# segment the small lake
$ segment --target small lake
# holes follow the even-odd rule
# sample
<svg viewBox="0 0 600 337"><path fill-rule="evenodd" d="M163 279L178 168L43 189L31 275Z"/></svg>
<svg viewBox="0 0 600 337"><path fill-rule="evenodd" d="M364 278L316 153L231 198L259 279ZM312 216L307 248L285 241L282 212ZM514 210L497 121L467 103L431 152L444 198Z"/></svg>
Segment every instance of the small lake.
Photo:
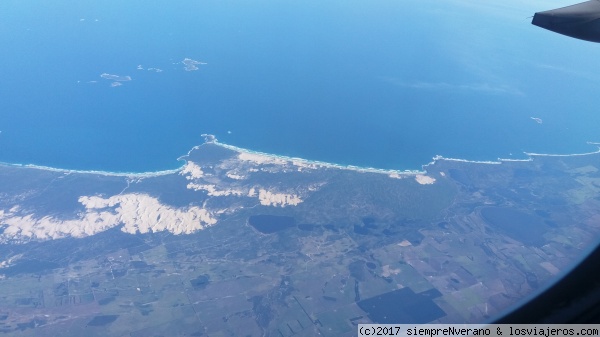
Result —
<svg viewBox="0 0 600 337"><path fill-rule="evenodd" d="M250 216L248 220L249 225L264 234L270 234L293 227L295 227L295 218L287 216L263 215L257 215L255 216Z"/></svg>

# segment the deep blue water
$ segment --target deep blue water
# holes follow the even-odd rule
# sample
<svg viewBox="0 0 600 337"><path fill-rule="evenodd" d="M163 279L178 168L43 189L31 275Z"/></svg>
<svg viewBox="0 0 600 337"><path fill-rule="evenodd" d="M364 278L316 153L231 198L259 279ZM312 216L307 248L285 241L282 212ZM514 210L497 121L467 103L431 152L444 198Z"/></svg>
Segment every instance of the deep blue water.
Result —
<svg viewBox="0 0 600 337"><path fill-rule="evenodd" d="M29 163L63 168L120 171L150 171L179 167L176 158L203 141L199 134L214 133L222 142L254 150L336 163L399 169L416 169L436 155L475 160L494 160L498 158L524 158L523 152L574 153L596 150L585 142L600 141L600 115L597 108L600 85L598 45L553 34L531 25L528 17L535 11L567 5L569 1L526 4L496 1L475 5L460 1L301 1L178 1L174 4L137 1L65 1L55 4L13 0L0 2L0 46L0 162ZM207 63L197 71L185 72L180 62L186 57ZM133 77L114 89L101 73ZM161 73L135 69L139 65L163 69ZM540 125L529 117L542 118Z"/></svg>

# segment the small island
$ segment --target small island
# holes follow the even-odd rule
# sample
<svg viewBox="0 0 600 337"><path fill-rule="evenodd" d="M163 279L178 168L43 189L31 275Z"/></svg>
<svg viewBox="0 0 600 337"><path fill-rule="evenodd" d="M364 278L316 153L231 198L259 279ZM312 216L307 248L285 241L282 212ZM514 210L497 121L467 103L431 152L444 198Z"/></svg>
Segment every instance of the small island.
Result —
<svg viewBox="0 0 600 337"><path fill-rule="evenodd" d="M537 123L540 124L544 123L543 122L543 120L541 118L531 117L529 117Z"/></svg>
<svg viewBox="0 0 600 337"><path fill-rule="evenodd" d="M194 60L189 58L185 58L182 62L184 65L184 70L187 71L195 71L199 69L198 65L206 65L207 63L202 62Z"/></svg>

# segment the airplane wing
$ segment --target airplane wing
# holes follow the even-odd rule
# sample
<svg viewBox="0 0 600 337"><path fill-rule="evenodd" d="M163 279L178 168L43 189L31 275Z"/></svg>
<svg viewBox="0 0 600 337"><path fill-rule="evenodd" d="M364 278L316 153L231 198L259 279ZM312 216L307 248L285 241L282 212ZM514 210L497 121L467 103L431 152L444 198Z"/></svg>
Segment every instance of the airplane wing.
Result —
<svg viewBox="0 0 600 337"><path fill-rule="evenodd" d="M593 0L561 8L535 13L532 24L549 30L558 33L578 39L595 42L600 42L600 0Z"/></svg>

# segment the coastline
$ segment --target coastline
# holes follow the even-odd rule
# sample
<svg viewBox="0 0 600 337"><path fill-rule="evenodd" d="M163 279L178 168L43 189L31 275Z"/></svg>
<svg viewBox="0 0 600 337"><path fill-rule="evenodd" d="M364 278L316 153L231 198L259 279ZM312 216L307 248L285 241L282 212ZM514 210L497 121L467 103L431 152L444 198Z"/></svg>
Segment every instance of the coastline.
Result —
<svg viewBox="0 0 600 337"><path fill-rule="evenodd" d="M96 170L84 170L68 169L58 168L40 165L30 164L22 164L8 163L0 162L0 167L27 168L69 174L77 173L82 174L93 174L105 176L125 177L138 178L146 178L167 175L177 173L182 170L185 164L175 169L158 171L150 172L115 172Z"/></svg>
<svg viewBox="0 0 600 337"><path fill-rule="evenodd" d="M426 171L418 170L405 170L381 169L370 167L364 167L352 165L345 165L320 161L306 159L297 157L293 157L273 154L257 151L247 149L219 142L216 139L212 141L207 141L207 143L211 143L234 151L240 153L244 153L261 156L273 159L287 162L298 163L317 166L317 167L322 168L348 170L365 173L393 174L412 175L422 174Z"/></svg>
<svg viewBox="0 0 600 337"><path fill-rule="evenodd" d="M581 156L592 155L600 153L600 143L596 142L592 142L588 141L587 144L590 145L597 146L598 149L596 151L584 153L568 154L547 154L537 153L523 152L528 156L533 157L537 156L550 157L562 157Z"/></svg>
<svg viewBox="0 0 600 337"><path fill-rule="evenodd" d="M535 157L565 157L586 156L600 154L600 143L587 141L587 144L598 147L596 151L582 153L564 154L550 154L527 152L522 152L529 158L521 159L498 158L496 161L480 161L457 158L448 158L441 155L437 155L433 157L431 162L422 165L421 170L408 170L380 169L372 167L364 167L352 165L345 165L301 158L267 153L248 149L224 143L220 143L214 135L206 134L201 134L205 139L204 143L191 148L188 153L177 158L178 161L185 162L178 168L166 170L145 172L116 172L97 170L87 170L67 169L31 164L20 164L0 162L0 167L27 168L69 174L77 173L80 174L93 174L105 176L136 178L148 178L180 173L184 168L187 163L186 157L193 151L198 149L205 144L213 144L236 152L242 154L249 154L268 158L280 163L288 163L304 165L309 165L319 168L347 170L364 173L373 173L400 176L412 176L426 174L427 172L426 167L433 165L439 161L451 161L478 164L495 165L499 165L505 162L528 162L533 161Z"/></svg>

